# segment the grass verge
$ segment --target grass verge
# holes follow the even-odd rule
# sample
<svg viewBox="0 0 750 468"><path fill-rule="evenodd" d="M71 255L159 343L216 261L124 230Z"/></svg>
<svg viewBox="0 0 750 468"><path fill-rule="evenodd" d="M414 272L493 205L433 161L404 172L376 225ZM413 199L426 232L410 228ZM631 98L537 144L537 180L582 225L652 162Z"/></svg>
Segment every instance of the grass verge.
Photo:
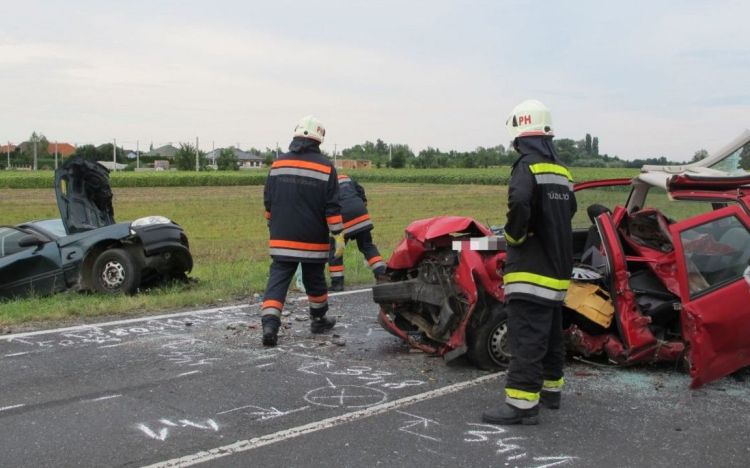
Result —
<svg viewBox="0 0 750 468"><path fill-rule="evenodd" d="M132 220L148 215L161 214L174 220L184 227L188 235L195 264L191 277L198 278L198 283L156 288L131 297L121 296L111 297L93 294L68 293L50 297L31 298L0 303L0 325L5 326L32 321L57 320L74 317L153 313L173 308L212 305L252 300L253 294L263 294L270 261L267 248L268 231L263 214L262 186L224 186L220 187L152 187L115 189L114 207L117 221ZM503 225L507 208L507 187L472 185L431 185L365 184L370 202L369 209L375 224L373 238L386 259L403 236L404 228L414 220L443 215L460 215L472 217L483 223ZM53 191L49 189L0 190L0 224L10 225L30 220L59 217ZM579 212L574 221L577 227L589 226L585 208L593 202L611 207L626 200L628 191L624 188L613 190L589 190L578 194ZM373 278L354 242L349 243L345 255L346 285L373 283ZM664 195L661 201L655 200L654 205L666 210L668 205ZM666 212L679 220L682 214Z"/></svg>

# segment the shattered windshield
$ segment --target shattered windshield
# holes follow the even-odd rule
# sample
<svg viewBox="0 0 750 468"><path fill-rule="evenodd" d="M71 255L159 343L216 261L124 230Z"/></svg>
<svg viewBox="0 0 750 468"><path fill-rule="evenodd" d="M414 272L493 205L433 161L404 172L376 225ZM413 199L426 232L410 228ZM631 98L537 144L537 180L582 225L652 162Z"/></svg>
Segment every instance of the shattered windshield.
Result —
<svg viewBox="0 0 750 468"><path fill-rule="evenodd" d="M710 166L710 168L723 171L732 175L740 175L749 173L750 169L750 141L743 146L739 148L722 160Z"/></svg>

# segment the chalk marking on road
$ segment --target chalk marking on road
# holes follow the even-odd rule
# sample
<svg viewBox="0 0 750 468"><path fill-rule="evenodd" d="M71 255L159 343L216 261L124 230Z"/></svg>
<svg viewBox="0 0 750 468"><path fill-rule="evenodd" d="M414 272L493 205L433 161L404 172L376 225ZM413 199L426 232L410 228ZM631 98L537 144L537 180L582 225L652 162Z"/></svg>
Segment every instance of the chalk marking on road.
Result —
<svg viewBox="0 0 750 468"><path fill-rule="evenodd" d="M549 462L553 463L545 463L544 465L540 465L534 468L549 468L560 465L565 464L578 458L579 457L565 456L551 456L547 457L534 457L533 459L534 461Z"/></svg>
<svg viewBox="0 0 750 468"><path fill-rule="evenodd" d="M497 446L500 447L496 452L498 454L503 454L517 450L522 450L522 447L513 443L507 443L508 441L519 440L526 440L526 437L509 437L504 439L498 439L496 443Z"/></svg>
<svg viewBox="0 0 750 468"><path fill-rule="evenodd" d="M247 413L252 416L261 416L259 420L265 420L288 415L292 413L309 409L309 406L305 406L287 411L281 411L274 407L267 408L251 405L247 405L218 413L216 416L250 408L260 410Z"/></svg>
<svg viewBox="0 0 750 468"><path fill-rule="evenodd" d="M143 468L179 468L196 465L239 453L262 447L305 435L385 413L395 409L414 404L476 386L488 381L495 381L500 374L490 374L473 380L458 383L437 389L374 406L289 429L223 446L174 459L156 463Z"/></svg>
<svg viewBox="0 0 750 468"><path fill-rule="evenodd" d="M226 312L255 307L263 303L255 303L253 304L245 304L233 306L229 306L193 311L186 311L182 312L115 321L61 328L14 334L4 336L0 336L0 340L13 341L19 338L48 334L87 330L104 327L135 323L179 317L201 315L217 312ZM328 298L354 294L371 291L371 288L341 292L329 293ZM308 299L304 297L290 299L296 302Z"/></svg>
<svg viewBox="0 0 750 468"><path fill-rule="evenodd" d="M164 428L160 430L159 434L156 433L147 426L143 424L139 424L138 428L151 438L163 441L165 441L168 435L168 429Z"/></svg>
<svg viewBox="0 0 750 468"><path fill-rule="evenodd" d="M419 416L408 413L404 411L398 411L398 413L403 414L416 419L408 421L405 425L398 430L404 432L434 441L441 442L441 439L440 439L415 432L409 429L416 427L421 427L427 430L430 424L441 425L435 421Z"/></svg>
<svg viewBox="0 0 750 468"><path fill-rule="evenodd" d="M93 402L98 401L106 400L114 398L117 398L123 396L120 394L115 394L117 395L112 395L101 397L95 399L89 400Z"/></svg>
<svg viewBox="0 0 750 468"><path fill-rule="evenodd" d="M99 345L98 349L109 348L117 347L122 346L126 343L118 343L120 344L116 344L100 346Z"/></svg>
<svg viewBox="0 0 750 468"><path fill-rule="evenodd" d="M317 372L310 370L313 368L321 366L325 366L326 369L330 368L332 361L328 360L319 360L321 361L316 361L312 363L303 365L303 366L297 369L298 371L309 374L318 375Z"/></svg>
<svg viewBox="0 0 750 468"><path fill-rule="evenodd" d="M212 429L217 432L219 428L215 421L208 418L207 423L210 427L204 425L198 424L189 420L184 419L179 421L182 425L182 427L193 427L201 429Z"/></svg>
<svg viewBox="0 0 750 468"><path fill-rule="evenodd" d="M9 406L1 408L0 407L0 411L4 411L21 407L26 406L25 404L20 404L18 405Z"/></svg>
<svg viewBox="0 0 750 468"><path fill-rule="evenodd" d="M29 352L18 352L20 353L16 353L5 355L5 357L14 357L29 354Z"/></svg>
<svg viewBox="0 0 750 468"><path fill-rule="evenodd" d="M201 371L197 370L196 371L192 371L183 373L177 375L177 377L180 377L194 374L199 373L201 373Z"/></svg>
<svg viewBox="0 0 750 468"><path fill-rule="evenodd" d="M262 368L274 365L274 363L265 363L267 364L263 364L255 366L257 368Z"/></svg>

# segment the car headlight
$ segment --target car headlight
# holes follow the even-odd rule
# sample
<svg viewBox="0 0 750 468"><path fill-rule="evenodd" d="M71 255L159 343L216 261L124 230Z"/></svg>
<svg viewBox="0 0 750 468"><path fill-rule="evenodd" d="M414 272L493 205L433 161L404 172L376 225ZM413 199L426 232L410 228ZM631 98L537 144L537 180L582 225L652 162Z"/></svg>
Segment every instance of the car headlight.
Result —
<svg viewBox="0 0 750 468"><path fill-rule="evenodd" d="M171 220L165 217L161 216L150 216L142 218L136 220L131 223L131 227L139 227L152 225L167 224L171 223Z"/></svg>

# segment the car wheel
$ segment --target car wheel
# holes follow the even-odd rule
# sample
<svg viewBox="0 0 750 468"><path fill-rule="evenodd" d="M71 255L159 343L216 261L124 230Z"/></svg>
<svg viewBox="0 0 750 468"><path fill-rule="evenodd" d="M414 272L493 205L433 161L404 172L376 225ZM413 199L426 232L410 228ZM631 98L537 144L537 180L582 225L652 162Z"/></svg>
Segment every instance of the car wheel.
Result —
<svg viewBox="0 0 750 468"><path fill-rule="evenodd" d="M97 292L108 294L116 294L120 293L131 294L136 292L140 284L141 273L140 268L135 261L132 256L122 249L112 249L101 253L94 263L92 271L92 281Z"/></svg>
<svg viewBox="0 0 750 468"><path fill-rule="evenodd" d="M467 355L471 362L481 370L497 371L507 369L510 359L510 352L508 338L507 312L503 306L491 308L485 312L486 316L484 322L467 330Z"/></svg>

